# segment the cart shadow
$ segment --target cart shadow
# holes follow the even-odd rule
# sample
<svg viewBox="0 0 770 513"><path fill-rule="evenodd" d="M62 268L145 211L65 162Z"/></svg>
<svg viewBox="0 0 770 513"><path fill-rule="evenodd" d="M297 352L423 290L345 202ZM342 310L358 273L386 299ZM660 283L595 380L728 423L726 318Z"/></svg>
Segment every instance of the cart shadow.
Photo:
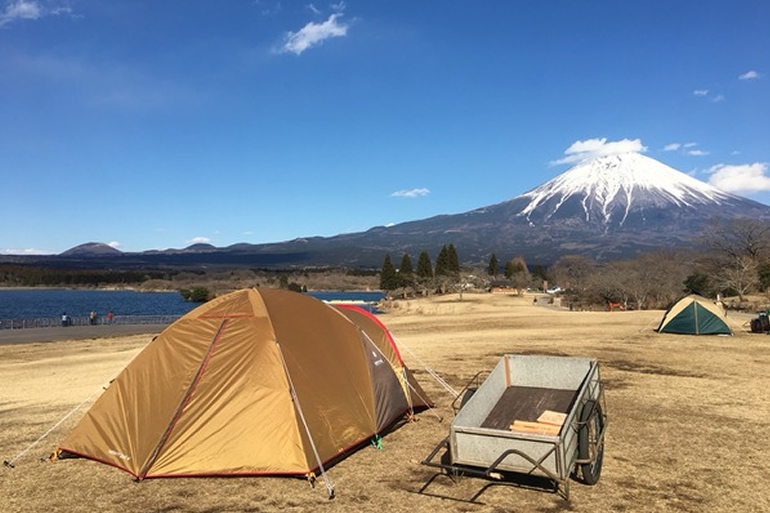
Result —
<svg viewBox="0 0 770 513"><path fill-rule="evenodd" d="M444 477L453 486L459 483L462 477L468 477L459 473L455 475L444 472L437 472L432 475L418 491L412 492L420 495L455 501L480 505L487 505L478 499L489 490L497 488L512 488L556 494L560 495L563 499L568 500L564 495L564 491L560 489L559 484L549 478L518 473L501 472L502 480L473 476L473 480L483 481L480 487L470 498L455 497L429 490L437 478Z"/></svg>

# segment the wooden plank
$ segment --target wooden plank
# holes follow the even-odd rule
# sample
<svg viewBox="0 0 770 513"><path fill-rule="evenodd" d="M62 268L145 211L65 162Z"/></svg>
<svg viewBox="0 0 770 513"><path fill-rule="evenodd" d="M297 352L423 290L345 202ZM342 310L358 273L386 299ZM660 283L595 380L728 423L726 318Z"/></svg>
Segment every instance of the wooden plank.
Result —
<svg viewBox="0 0 770 513"><path fill-rule="evenodd" d="M512 386L506 388L489 414L480 427L503 430L509 430L514 421L537 422L538 417L547 410L566 414L570 411L578 391L534 387Z"/></svg>
<svg viewBox="0 0 770 513"><path fill-rule="evenodd" d="M517 420L509 426L512 431L541 434L553 436L558 436L561 427L553 425L536 422L529 422Z"/></svg>
<svg viewBox="0 0 770 513"><path fill-rule="evenodd" d="M562 426L566 418L567 414L565 413L556 412L551 410L546 410L538 417L537 422L556 426Z"/></svg>

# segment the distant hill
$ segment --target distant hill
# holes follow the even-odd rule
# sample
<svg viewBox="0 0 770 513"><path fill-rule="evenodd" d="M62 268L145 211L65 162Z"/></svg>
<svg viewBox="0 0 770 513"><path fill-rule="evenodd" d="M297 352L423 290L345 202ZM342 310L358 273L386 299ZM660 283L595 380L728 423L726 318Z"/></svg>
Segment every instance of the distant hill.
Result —
<svg viewBox="0 0 770 513"><path fill-rule="evenodd" d="M551 180L510 200L458 214L437 216L386 227L374 227L366 231L327 237L308 237L268 244L239 243L225 248L217 248L208 244L195 244L184 249L125 253L100 243L83 244L56 256L40 257L0 257L0 261L15 261L21 258L77 266L162 267L190 268L199 267L263 267L267 268L321 266L361 268L380 268L386 252L398 259L405 252L415 258L426 249L434 259L442 245L453 243L462 263L486 262L493 252L501 262L520 255L530 264L551 264L563 255L578 254L604 261L630 257L653 250L697 247L699 238L710 226L715 217L724 220L744 218L770 221L770 207L717 189L646 156L630 153L582 162Z"/></svg>
<svg viewBox="0 0 770 513"><path fill-rule="evenodd" d="M105 243L93 242L85 243L69 249L60 254L60 256L69 257L107 256L111 256L122 255L121 251Z"/></svg>

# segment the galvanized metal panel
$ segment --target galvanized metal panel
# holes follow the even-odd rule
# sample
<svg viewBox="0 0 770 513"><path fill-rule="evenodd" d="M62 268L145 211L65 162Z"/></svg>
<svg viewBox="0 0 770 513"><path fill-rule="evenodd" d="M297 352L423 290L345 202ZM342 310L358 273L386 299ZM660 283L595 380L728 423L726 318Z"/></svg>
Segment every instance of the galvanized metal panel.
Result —
<svg viewBox="0 0 770 513"><path fill-rule="evenodd" d="M532 355L505 355L497 364L490 375L456 416L450 428L450 451L453 464L487 468L508 450L516 450L537 461L542 457L541 468L564 480L568 478L577 458L578 446L577 434L579 414L587 399L598 399L600 387L597 363L595 359L570 357L559 357ZM576 392L576 397L559 437L484 428L480 427L506 389L510 385L572 390ZM548 476L520 455L511 454L505 458L498 468L502 470Z"/></svg>

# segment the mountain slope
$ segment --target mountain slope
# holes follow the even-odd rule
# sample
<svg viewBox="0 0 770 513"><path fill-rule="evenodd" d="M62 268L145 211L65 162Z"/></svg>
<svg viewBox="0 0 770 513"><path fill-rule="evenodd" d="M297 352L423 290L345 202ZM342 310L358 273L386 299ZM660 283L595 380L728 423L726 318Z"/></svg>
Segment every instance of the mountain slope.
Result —
<svg viewBox="0 0 770 513"><path fill-rule="evenodd" d="M581 163L543 184L510 200L459 214L445 215L331 237L307 237L279 243L253 245L242 243L223 248L197 244L183 250L150 251L142 253L122 253L109 247L84 245L55 257L75 265L115 265L123 267L194 267L209 266L292 267L317 266L380 267L387 252L397 259L406 252L414 259L424 250L435 257L442 245L453 243L463 263L486 262L493 252L502 261L521 255L531 264L551 264L566 254L579 254L602 260L629 258L643 252L665 249L698 248L700 238L710 227L713 219L728 220L742 218L770 221L770 207L717 189L646 156L632 153L605 157ZM0 257L5 262L23 257Z"/></svg>
<svg viewBox="0 0 770 513"><path fill-rule="evenodd" d="M635 153L604 157L581 163L550 181L520 196L530 200L520 213L530 221L547 220L553 217L571 217L582 214L587 222L595 221L606 226L623 226L634 215L643 217L646 211L660 209L700 210L707 207L724 208L742 202L742 198L726 193L648 157Z"/></svg>
<svg viewBox="0 0 770 513"><path fill-rule="evenodd" d="M717 189L646 156L632 153L605 157L581 163L542 185L510 200L464 213L435 217L333 238L328 241L415 253L420 248L436 251L442 244L454 243L464 260L483 261L493 252L500 258L522 255L530 262L549 264L566 254L581 254L604 260L631 257L641 252L664 249L697 247L701 236L715 217L722 219L746 218L770 220L770 207Z"/></svg>

